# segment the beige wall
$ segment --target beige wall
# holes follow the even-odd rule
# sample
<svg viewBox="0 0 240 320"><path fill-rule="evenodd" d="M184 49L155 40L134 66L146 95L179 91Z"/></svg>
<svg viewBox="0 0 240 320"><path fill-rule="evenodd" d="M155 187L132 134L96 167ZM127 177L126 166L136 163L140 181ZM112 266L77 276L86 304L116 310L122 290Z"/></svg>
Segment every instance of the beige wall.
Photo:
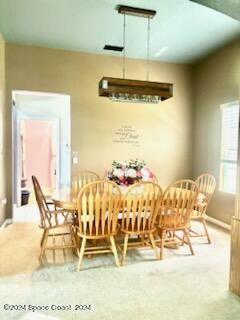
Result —
<svg viewBox="0 0 240 320"><path fill-rule="evenodd" d="M121 59L114 57L50 49L12 44L6 44L7 101L10 106L11 90L17 89L54 92L69 94L71 98L72 134L72 151L79 151L79 165L72 168L73 174L80 169L90 169L103 174L104 170L110 165L113 159L126 159L134 157L145 160L150 168L154 170L158 176L161 185L165 186L177 178L191 178L192 174L192 75L190 66L176 64L151 62L151 81L174 82L174 97L158 105L133 104L112 102L105 98L98 97L98 83L102 76L121 77ZM139 147L134 147L130 145L114 143L114 132L123 125L130 125L139 135ZM127 78L144 79L146 63L140 60L127 59ZM9 129L8 136L10 137L10 112L9 108L7 125ZM8 187L8 193L11 194L11 183ZM10 177L10 165L8 171Z"/></svg>
<svg viewBox="0 0 240 320"><path fill-rule="evenodd" d="M193 160L194 168L194 175L196 176L203 172L209 172L214 174L217 179L217 189L219 188L220 156L221 122L220 105L229 102L239 99L240 71L240 42L239 40L232 43L217 53L209 57L194 67L194 103L195 107L194 124L194 156ZM231 217L234 213L234 195L229 194L217 191L208 210L209 215L230 224Z"/></svg>
<svg viewBox="0 0 240 320"><path fill-rule="evenodd" d="M6 169L5 171L6 154L4 136L5 136L4 132L5 128L5 110L6 112L5 105L5 43L3 38L0 33L0 199L1 199L5 198L6 194ZM0 226L5 219L6 211L6 207L2 207L0 203Z"/></svg>

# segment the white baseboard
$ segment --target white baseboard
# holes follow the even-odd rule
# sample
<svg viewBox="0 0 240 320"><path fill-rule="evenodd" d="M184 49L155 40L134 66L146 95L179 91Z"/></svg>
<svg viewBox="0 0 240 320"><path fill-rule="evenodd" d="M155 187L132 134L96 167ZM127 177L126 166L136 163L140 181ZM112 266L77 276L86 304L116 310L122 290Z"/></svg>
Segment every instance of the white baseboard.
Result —
<svg viewBox="0 0 240 320"><path fill-rule="evenodd" d="M5 220L1 226L0 227L0 231L7 227L9 224L12 224L12 219L5 219Z"/></svg>
<svg viewBox="0 0 240 320"><path fill-rule="evenodd" d="M229 231L231 230L231 225L225 223L221 221L211 217L207 215L206 216L206 220L225 229Z"/></svg>

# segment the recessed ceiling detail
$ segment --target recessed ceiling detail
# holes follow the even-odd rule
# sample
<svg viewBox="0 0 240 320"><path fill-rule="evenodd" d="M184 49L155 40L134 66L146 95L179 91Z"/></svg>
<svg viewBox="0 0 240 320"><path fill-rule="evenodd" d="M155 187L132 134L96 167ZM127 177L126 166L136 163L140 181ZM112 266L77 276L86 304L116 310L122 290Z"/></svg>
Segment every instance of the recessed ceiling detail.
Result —
<svg viewBox="0 0 240 320"><path fill-rule="evenodd" d="M8 42L32 45L101 54L109 54L119 56L119 52L102 50L105 44L122 44L122 14L113 15L112 13L119 4L119 0L60 0L44 1L22 0L0 0L0 31ZM181 63L190 63L195 62L229 42L240 37L240 23L232 18L216 11L188 0L121 0L122 4L126 6L149 8L157 13L151 24L151 60L165 61ZM126 22L129 31L126 35L126 41L128 48L127 57L145 59L145 49L141 44L146 41L146 21L133 17ZM221 3L231 2L234 0L222 0ZM161 51L165 47L169 49Z"/></svg>
<svg viewBox="0 0 240 320"><path fill-rule="evenodd" d="M239 21L240 21L240 0L229 0L225 1L213 0L191 0L189 1L195 2L201 4L218 11L235 19Z"/></svg>

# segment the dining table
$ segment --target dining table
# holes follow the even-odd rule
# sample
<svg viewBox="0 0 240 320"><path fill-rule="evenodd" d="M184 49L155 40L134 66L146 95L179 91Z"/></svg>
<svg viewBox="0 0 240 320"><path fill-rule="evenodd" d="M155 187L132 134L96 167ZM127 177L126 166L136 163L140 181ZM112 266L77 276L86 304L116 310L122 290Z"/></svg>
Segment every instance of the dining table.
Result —
<svg viewBox="0 0 240 320"><path fill-rule="evenodd" d="M52 196L52 199L54 204L56 208L77 212L77 201L78 195L80 191L70 187L66 187L55 190ZM201 193L198 193L196 201L196 205L204 205L204 201L205 195ZM165 243L165 247L174 248L174 249L178 248L177 239L175 244L171 244ZM120 186L120 188L122 195L126 194L128 188L123 186ZM181 192L179 188L172 188L171 190L171 194ZM122 218L122 210L120 210L118 217L119 222ZM125 203L121 202L120 207L124 208L124 204ZM138 194L143 191L140 188ZM184 191L187 192L191 192L188 190Z"/></svg>
<svg viewBox="0 0 240 320"><path fill-rule="evenodd" d="M53 192L52 199L54 204L56 208L59 208L67 210L71 210L76 211L77 209L77 201L78 195L80 190L77 191L77 190L70 187L66 187L57 189ZM203 205L205 196L203 193L198 193L196 203L196 205ZM120 187L121 192L123 195L127 192L128 188L126 187ZM173 193L171 194L178 193L180 189L176 188L172 188L171 192ZM191 192L188 190L186 190L186 192ZM141 190L138 191L141 192Z"/></svg>

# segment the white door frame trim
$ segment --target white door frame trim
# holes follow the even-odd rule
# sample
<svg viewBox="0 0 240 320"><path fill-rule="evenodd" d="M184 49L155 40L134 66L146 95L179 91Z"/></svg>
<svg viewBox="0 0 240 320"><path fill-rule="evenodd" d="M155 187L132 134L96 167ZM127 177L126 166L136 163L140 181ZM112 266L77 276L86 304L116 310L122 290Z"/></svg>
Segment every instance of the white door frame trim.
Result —
<svg viewBox="0 0 240 320"><path fill-rule="evenodd" d="M14 184L16 179L15 174L16 170L15 165L16 149L14 148L14 144L16 141L16 137L14 131L16 123L16 107L15 103L16 99L16 95L41 96L45 97L60 98L66 98L66 101L69 101L69 105L70 111L71 113L71 98L69 94L61 93L54 93L50 92L21 90L13 90L12 93L11 110L12 108L12 171L13 175L12 188L12 209L13 211L13 206L16 201ZM60 161L61 161L60 156L60 145L58 145L57 149L58 156L58 160L57 169L59 173L57 176L58 181L57 182L59 186L60 184ZM52 120L56 119L58 117L45 117L45 119ZM71 146L71 117L70 120L70 142L69 146ZM60 138L60 128L59 128L57 133ZM36 119L44 119L44 115L43 117L36 117ZM71 158L71 153L70 151L69 156ZM20 117L20 119L24 119L24 117ZM33 119L33 116L29 117ZM27 116L26 119L30 119ZM71 169L70 167L70 171L71 173Z"/></svg>

